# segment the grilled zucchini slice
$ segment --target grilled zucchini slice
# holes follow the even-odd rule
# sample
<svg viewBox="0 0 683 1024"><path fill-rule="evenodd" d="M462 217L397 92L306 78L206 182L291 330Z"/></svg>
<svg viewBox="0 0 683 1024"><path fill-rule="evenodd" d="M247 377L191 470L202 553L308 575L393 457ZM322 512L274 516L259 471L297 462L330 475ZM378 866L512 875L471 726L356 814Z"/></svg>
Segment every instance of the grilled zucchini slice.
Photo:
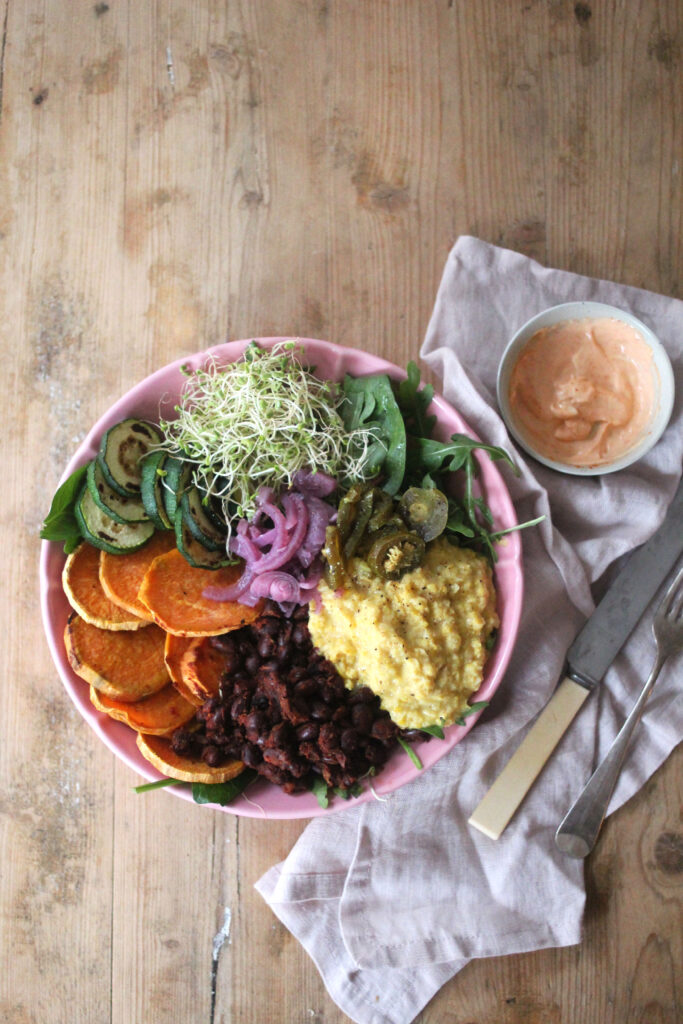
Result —
<svg viewBox="0 0 683 1024"><path fill-rule="evenodd" d="M195 568L216 569L232 563L233 559L226 553L225 547L220 550L212 550L204 546L192 533L185 521L182 510L178 507L175 518L175 526L176 546L190 564Z"/></svg>
<svg viewBox="0 0 683 1024"><path fill-rule="evenodd" d="M164 451L158 450L148 454L143 460L141 475L141 499L146 513L158 530L172 529L172 523L165 510L163 485L165 474L165 463L167 459L167 455Z"/></svg>
<svg viewBox="0 0 683 1024"><path fill-rule="evenodd" d="M144 522L122 524L115 521L96 504L86 482L73 510L83 538L94 546L111 554L128 553L141 548L151 537L155 531L154 524L148 520Z"/></svg>
<svg viewBox="0 0 683 1024"><path fill-rule="evenodd" d="M202 502L201 494L196 486L192 485L180 496L180 508L184 521L192 535L205 547L211 550L224 550L227 533L225 526L221 530L208 515Z"/></svg>
<svg viewBox="0 0 683 1024"><path fill-rule="evenodd" d="M169 523L174 524L175 516L179 502L179 494L182 474L186 464L173 456L167 456L164 465L164 475L162 479L162 494L164 507Z"/></svg>
<svg viewBox="0 0 683 1024"><path fill-rule="evenodd" d="M103 512L116 522L121 524L145 521L149 519L142 502L133 496L125 497L110 488L102 473L99 462L96 458L89 464L86 475L87 485L95 503Z"/></svg>
<svg viewBox="0 0 683 1024"><path fill-rule="evenodd" d="M100 467L106 481L110 488L123 496L140 495L141 461L150 449L162 442L162 436L159 430L152 424L140 419L128 418L110 428L103 436L98 457Z"/></svg>

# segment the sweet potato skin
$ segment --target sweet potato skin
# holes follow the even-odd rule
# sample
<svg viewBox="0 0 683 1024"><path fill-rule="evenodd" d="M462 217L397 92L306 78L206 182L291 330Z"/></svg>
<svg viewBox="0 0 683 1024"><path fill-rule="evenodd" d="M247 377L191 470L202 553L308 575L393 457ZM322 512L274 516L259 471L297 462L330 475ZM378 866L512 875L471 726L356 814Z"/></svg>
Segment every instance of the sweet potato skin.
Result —
<svg viewBox="0 0 683 1024"><path fill-rule="evenodd" d="M65 594L72 607L85 621L94 626L112 631L125 630L133 630L146 626L152 619L143 605L144 618L129 608L123 609L118 602L114 602L105 591L100 581L99 571L100 561L100 550L84 541L67 557L62 574L62 583Z"/></svg>
<svg viewBox="0 0 683 1024"><path fill-rule="evenodd" d="M164 654L167 669L172 682L178 693L196 707L201 706L203 699L187 688L182 676L181 664L183 656L196 638L178 636L166 632Z"/></svg>
<svg viewBox="0 0 683 1024"><path fill-rule="evenodd" d="M169 739L163 737L138 734L136 741L141 754L165 776L186 782L213 783L226 782L240 774L244 768L242 761L233 761L216 768L211 767L201 760L184 757L173 752Z"/></svg>
<svg viewBox="0 0 683 1024"><path fill-rule="evenodd" d="M99 558L99 578L103 591L113 603L149 622L155 621L149 610L138 598L138 593L146 572L156 557L167 552L175 547L175 538L172 531L157 531L141 549L125 554L112 554L102 551Z"/></svg>
<svg viewBox="0 0 683 1024"><path fill-rule="evenodd" d="M203 597L203 590L210 586L225 586L237 582L242 572L242 566L234 565L215 570L199 569L191 566L178 550L174 549L156 558L147 571L137 596L161 628L174 635L190 637L219 635L253 622L262 610L263 602L252 608L233 602L219 602Z"/></svg>
<svg viewBox="0 0 683 1024"><path fill-rule="evenodd" d="M107 697L124 702L134 702L156 693L170 682L164 659L164 633L154 623L139 631L115 631L103 630L88 623L73 611L67 621L64 638L68 660L74 672Z"/></svg>
<svg viewBox="0 0 683 1024"><path fill-rule="evenodd" d="M90 690L90 698L94 707L112 718L125 724L136 731L144 734L166 736L171 735L176 728L187 723L195 714L196 707L181 696L172 684L168 684L155 694L136 702L125 702L107 697L92 686Z"/></svg>
<svg viewBox="0 0 683 1024"><path fill-rule="evenodd" d="M219 651L212 646L210 638L199 637L193 639L182 657L180 665L181 677L186 691L190 693L198 700L203 702L218 695L225 662Z"/></svg>

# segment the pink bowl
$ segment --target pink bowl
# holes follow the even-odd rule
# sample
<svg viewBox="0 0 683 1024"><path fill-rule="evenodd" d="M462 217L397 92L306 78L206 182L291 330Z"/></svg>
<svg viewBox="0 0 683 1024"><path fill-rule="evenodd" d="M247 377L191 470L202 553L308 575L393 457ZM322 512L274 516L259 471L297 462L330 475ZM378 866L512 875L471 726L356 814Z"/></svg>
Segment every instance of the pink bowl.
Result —
<svg viewBox="0 0 683 1024"><path fill-rule="evenodd" d="M62 588L61 575L65 559L60 544L43 541L40 562L40 585L42 617L49 647L64 686L81 714L106 745L139 775L150 782L163 777L138 753L134 731L94 709L89 699L89 688L71 669L65 653L63 635L70 608ZM223 344L167 365L140 382L115 403L93 427L66 468L63 479L96 455L103 431L129 415L157 420L161 415L170 418L186 379L181 366L200 367L211 356L220 364L237 361L250 341L242 340ZM523 587L520 535L511 533L499 547L495 571L500 627L497 642L487 666L483 682L473 700L489 701L502 680L515 641L520 617ZM305 818L332 813L373 798L371 790L349 802L336 798L323 810L312 793L285 795L278 787L259 780L250 785L247 793L220 810L243 816L271 818ZM364 352L313 339L299 339L319 377L341 381L345 372L357 376L383 372L398 380L406 376L403 370L382 359ZM516 525L514 507L498 469L485 453L477 453L481 471L481 484L498 530ZM416 777L418 770L402 750L396 750L374 782L375 793L380 796L393 791ZM412 744L426 770L466 736L480 715L469 715L464 726L449 726L445 739ZM444 441L455 431L475 436L459 414L437 394L430 409L437 417L435 436ZM167 791L182 799L193 801L188 787L170 787ZM272 346L283 338L256 339L261 345Z"/></svg>

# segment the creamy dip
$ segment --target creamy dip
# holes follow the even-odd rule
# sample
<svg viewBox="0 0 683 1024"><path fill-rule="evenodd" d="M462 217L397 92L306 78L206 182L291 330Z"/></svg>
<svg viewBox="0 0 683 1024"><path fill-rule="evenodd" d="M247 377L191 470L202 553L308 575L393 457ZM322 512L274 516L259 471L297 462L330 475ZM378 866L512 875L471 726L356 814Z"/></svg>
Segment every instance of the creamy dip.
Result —
<svg viewBox="0 0 683 1024"><path fill-rule="evenodd" d="M423 564L394 582L376 577L360 559L350 559L350 583L341 594L332 592L324 583L320 583L320 606L310 605L309 628L314 643L336 667L348 686L367 685L381 698L382 705L400 727L423 727L438 724L451 724L466 708L469 696L481 686L490 635L499 624L491 569L485 559L472 551L455 547L442 538L429 545Z"/></svg>
<svg viewBox="0 0 683 1024"><path fill-rule="evenodd" d="M574 467L591 467L605 465L626 454L643 436L651 420L655 403L656 371L651 349L635 328L615 318L603 318L567 320L539 330L528 341L512 370L509 391L511 413L520 433L541 456Z"/></svg>

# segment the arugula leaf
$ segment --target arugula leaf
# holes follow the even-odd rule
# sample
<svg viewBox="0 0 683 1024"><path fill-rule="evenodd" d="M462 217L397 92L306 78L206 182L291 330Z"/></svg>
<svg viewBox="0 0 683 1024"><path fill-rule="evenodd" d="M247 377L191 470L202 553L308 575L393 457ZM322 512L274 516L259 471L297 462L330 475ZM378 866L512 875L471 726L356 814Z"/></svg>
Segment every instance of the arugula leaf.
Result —
<svg viewBox="0 0 683 1024"><path fill-rule="evenodd" d="M245 790L248 785L257 777L257 772L249 768L244 768L240 774L233 779L222 783L207 784L203 783L192 783L192 793L194 801L198 804L212 803L223 806L230 803Z"/></svg>
<svg viewBox="0 0 683 1024"><path fill-rule="evenodd" d="M419 757L409 744L400 736L397 737L398 742L408 755L415 766L419 770L423 770L423 765Z"/></svg>
<svg viewBox="0 0 683 1024"><path fill-rule="evenodd" d="M74 514L74 507L80 495L87 469L87 463L73 472L58 489L53 497L50 509L41 529L40 534L41 539L65 543L64 550L67 555L76 548L82 537L81 532Z"/></svg>
<svg viewBox="0 0 683 1024"><path fill-rule="evenodd" d="M311 791L315 796L320 806L325 809L329 806L328 786L324 779L320 776L315 776L311 784Z"/></svg>
<svg viewBox="0 0 683 1024"><path fill-rule="evenodd" d="M455 720L455 724L461 726L465 725L465 719L474 713L488 706L490 702L486 701L479 701L467 707L459 717Z"/></svg>
<svg viewBox="0 0 683 1024"><path fill-rule="evenodd" d="M495 461L501 460L506 462L518 476L519 471L509 454L503 449L497 446L488 445L463 434L454 433L449 442L441 442L428 438L410 438L412 450L424 470L431 473L448 471L455 472L466 464L477 449L484 451Z"/></svg>
<svg viewBox="0 0 683 1024"><path fill-rule="evenodd" d="M440 725L433 725L431 726L421 727L421 731L439 739L444 739L445 737L444 728Z"/></svg>

